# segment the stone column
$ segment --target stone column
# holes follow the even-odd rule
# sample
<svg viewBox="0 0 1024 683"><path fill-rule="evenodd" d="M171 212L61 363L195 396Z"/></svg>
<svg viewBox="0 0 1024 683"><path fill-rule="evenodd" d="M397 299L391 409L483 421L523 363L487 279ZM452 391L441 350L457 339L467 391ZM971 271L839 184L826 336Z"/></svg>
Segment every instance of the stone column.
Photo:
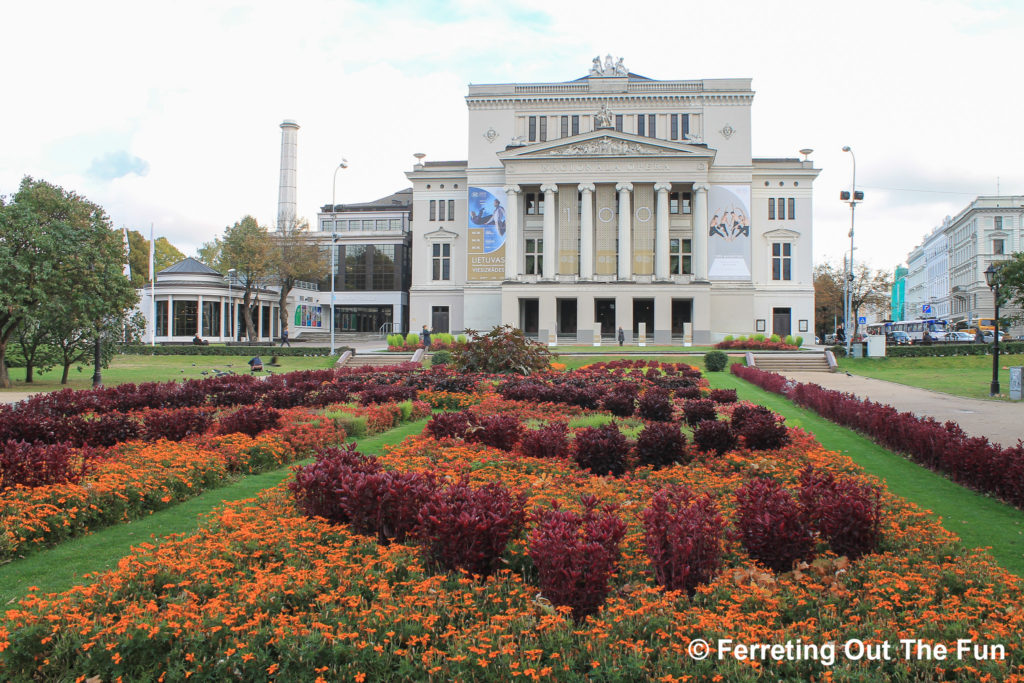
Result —
<svg viewBox="0 0 1024 683"><path fill-rule="evenodd" d="M582 183L578 185L578 189L582 196L582 201L580 233L580 280L592 280L594 272L594 229L593 194L596 186L592 183Z"/></svg>
<svg viewBox="0 0 1024 683"><path fill-rule="evenodd" d="M692 254L693 270L693 279L702 281L707 280L707 255L708 233L708 191L710 187L707 183L693 184L695 199L692 224L693 228Z"/></svg>
<svg viewBox="0 0 1024 683"><path fill-rule="evenodd" d="M669 192L672 186L670 183L656 183L653 188L657 194L656 203L656 224L654 254L655 266L654 270L655 278L659 280L665 280L669 278L670 255L669 250L670 245L669 234Z"/></svg>
<svg viewBox="0 0 1024 683"><path fill-rule="evenodd" d="M197 305L197 328L196 333L201 335L203 326L203 299L202 295L199 295Z"/></svg>
<svg viewBox="0 0 1024 683"><path fill-rule="evenodd" d="M505 280L518 280L520 266L519 245L521 237L521 231L519 223L519 194L521 189L519 185L509 185L504 188L507 195L505 249Z"/></svg>
<svg viewBox="0 0 1024 683"><path fill-rule="evenodd" d="M166 335L168 339L172 338L174 330L173 325L173 295L168 294L167 299L167 326Z"/></svg>
<svg viewBox="0 0 1024 683"><path fill-rule="evenodd" d="M556 232L557 208L555 204L555 195L558 189L556 184L544 184L539 188L544 194L544 201L545 211L543 221L543 261L542 278L549 280L554 279L557 272L558 249Z"/></svg>
<svg viewBox="0 0 1024 683"><path fill-rule="evenodd" d="M618 252L617 256L618 268L618 279L623 280L631 279L632 254L631 245L631 209L630 194L633 188L632 184L627 182L616 183L616 189L619 193L618 240Z"/></svg>

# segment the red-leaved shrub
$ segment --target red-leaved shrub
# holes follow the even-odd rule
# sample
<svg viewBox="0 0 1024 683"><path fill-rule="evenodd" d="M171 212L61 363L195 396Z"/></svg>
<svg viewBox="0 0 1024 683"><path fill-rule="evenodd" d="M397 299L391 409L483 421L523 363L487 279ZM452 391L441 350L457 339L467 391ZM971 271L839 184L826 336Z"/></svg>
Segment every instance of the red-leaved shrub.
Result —
<svg viewBox="0 0 1024 683"><path fill-rule="evenodd" d="M398 385L380 385L366 388L358 394L359 403L364 406L377 403L399 402L416 398L417 391L414 387Z"/></svg>
<svg viewBox="0 0 1024 683"><path fill-rule="evenodd" d="M652 498L650 507L644 510L645 546L658 583L670 590L684 590L692 596L698 584L710 582L721 568L725 523L710 495L697 497L685 486L673 486L656 492Z"/></svg>
<svg viewBox="0 0 1024 683"><path fill-rule="evenodd" d="M655 469L686 461L687 457L685 446L686 440L677 423L671 422L654 422L647 425L639 435L636 444L636 451L638 460L641 465L652 465Z"/></svg>
<svg viewBox="0 0 1024 683"><path fill-rule="evenodd" d="M518 416L511 414L500 414L474 418L475 424L470 427L466 434L466 441L481 443L491 447L507 451L512 450L519 441L524 430Z"/></svg>
<svg viewBox="0 0 1024 683"><path fill-rule="evenodd" d="M626 437L620 431L616 424L611 423L598 427L584 428L577 431L574 438L575 452L575 460L581 468L588 469L594 474L600 476L607 475L620 476L626 472L630 445Z"/></svg>
<svg viewBox="0 0 1024 683"><path fill-rule="evenodd" d="M424 504L437 491L436 479L428 473L391 471L367 472L350 467L343 475L349 480L344 488L346 498L341 503L354 529L359 533L376 535L379 542L385 544L391 541L403 542L415 529L418 523L418 515Z"/></svg>
<svg viewBox="0 0 1024 683"><path fill-rule="evenodd" d="M768 408L755 404L743 403L734 407L731 418L731 424L734 430L738 432L742 430L745 420L752 415L762 415L771 416L772 412Z"/></svg>
<svg viewBox="0 0 1024 683"><path fill-rule="evenodd" d="M737 436L728 422L713 420L705 420L698 425L693 434L694 443L701 452L708 453L714 453L717 457L736 448L738 441Z"/></svg>
<svg viewBox="0 0 1024 683"><path fill-rule="evenodd" d="M640 388L637 384L625 382L620 382L614 386L610 392L603 398L602 407L607 411L619 417L627 417L632 416L636 408L636 400Z"/></svg>
<svg viewBox="0 0 1024 683"><path fill-rule="evenodd" d="M626 526L609 505L598 512L598 500L591 495L581 498L584 508L583 515L559 509L557 501L552 503L553 507L540 513L529 536L529 554L537 569L542 595L555 604L570 607L574 619L578 622L597 612L609 592L609 579L616 570L620 554L619 546L625 534Z"/></svg>
<svg viewBox="0 0 1024 683"><path fill-rule="evenodd" d="M669 391L661 387L653 386L643 391L637 399L636 411L639 416L647 420L656 421L668 421L672 419L673 406Z"/></svg>
<svg viewBox="0 0 1024 683"><path fill-rule="evenodd" d="M753 412L747 415L741 422L741 426L737 431L738 435L742 437L747 448L754 450L764 450L781 448L789 442L788 429L784 423L784 418L768 411L767 414L759 412Z"/></svg>
<svg viewBox="0 0 1024 683"><path fill-rule="evenodd" d="M278 427L281 416L279 412L272 408L257 405L243 407L230 414L223 417L219 420L219 432L223 434L240 432L252 436L257 436L260 432Z"/></svg>
<svg viewBox="0 0 1024 683"><path fill-rule="evenodd" d="M93 453L87 449L77 452L69 443L47 444L8 440L0 448L0 491L17 486L36 487L54 484L75 483L80 481L87 472Z"/></svg>
<svg viewBox="0 0 1024 683"><path fill-rule="evenodd" d="M183 408L164 410L152 410L145 414L143 421L143 434L145 439L153 441L160 439L166 439L172 441L180 441L190 436L204 434L210 426L212 419L211 412L202 408Z"/></svg>
<svg viewBox="0 0 1024 683"><path fill-rule="evenodd" d="M464 479L436 491L421 507L418 516L418 528L416 534L430 560L450 570L463 569L472 574L483 576L489 575L496 569L508 541L521 531L525 520L525 496L515 495L502 485L493 483L477 488L470 487Z"/></svg>
<svg viewBox="0 0 1024 683"><path fill-rule="evenodd" d="M808 518L836 554L855 560L877 548L880 531L880 506L878 490L868 484L845 478L837 480L832 473L807 466L801 473L801 485L799 497Z"/></svg>
<svg viewBox="0 0 1024 683"><path fill-rule="evenodd" d="M715 403L733 403L737 401L737 391L734 389L714 389L710 391L708 398Z"/></svg>
<svg viewBox="0 0 1024 683"><path fill-rule="evenodd" d="M567 426L565 422L552 422L539 429L525 431L520 441L520 448L523 454L528 457L545 458L564 458L568 453Z"/></svg>
<svg viewBox="0 0 1024 683"><path fill-rule="evenodd" d="M736 491L737 509L737 526L741 542L752 558L778 573L789 571L797 561L808 559L812 556L814 545L814 534L802 507L789 491L772 479L756 478L741 487Z"/></svg>
<svg viewBox="0 0 1024 683"><path fill-rule="evenodd" d="M683 413L685 422L691 426L697 426L702 422L708 420L717 420L717 413L715 404L712 400L706 399L686 400L683 405Z"/></svg>
<svg viewBox="0 0 1024 683"><path fill-rule="evenodd" d="M447 438L464 438L471 425L471 415L465 411L439 413L428 421L424 430L437 440Z"/></svg>
<svg viewBox="0 0 1024 683"><path fill-rule="evenodd" d="M675 397L678 399L688 400L701 398L701 391L699 386L686 386L675 389Z"/></svg>
<svg viewBox="0 0 1024 683"><path fill-rule="evenodd" d="M383 469L375 458L365 456L357 451L355 443L351 443L345 448L328 448L316 454L316 462L296 469L294 480L288 485L299 508L309 517L322 517L336 523L346 523L350 521L348 509L343 503L350 497L350 487L353 481L352 472L358 472L366 475L380 473Z"/></svg>

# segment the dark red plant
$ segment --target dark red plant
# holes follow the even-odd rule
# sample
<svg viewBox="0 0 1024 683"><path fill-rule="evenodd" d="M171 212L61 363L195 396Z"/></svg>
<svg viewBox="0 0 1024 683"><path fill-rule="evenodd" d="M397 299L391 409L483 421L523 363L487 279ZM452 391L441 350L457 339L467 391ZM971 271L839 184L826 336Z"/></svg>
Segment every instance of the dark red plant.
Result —
<svg viewBox="0 0 1024 683"><path fill-rule="evenodd" d="M577 431L574 438L575 452L574 459L581 468L588 469L594 474L600 476L608 475L619 476L625 473L627 469L630 445L626 437L620 431L616 424L612 423L598 427L584 428Z"/></svg>
<svg viewBox="0 0 1024 683"><path fill-rule="evenodd" d="M741 427L735 430L743 440L747 448L754 450L765 450L781 448L789 442L788 428L784 425L784 418L770 412L765 413L759 412L749 413L741 422Z"/></svg>
<svg viewBox="0 0 1024 683"><path fill-rule="evenodd" d="M674 486L657 491L652 498L650 507L644 510L645 546L658 583L670 590L684 590L691 596L699 584L710 582L718 572L722 563L725 523L710 495L697 497L685 486Z"/></svg>
<svg viewBox="0 0 1024 683"><path fill-rule="evenodd" d="M516 415L508 414L500 414L490 416L476 417L466 433L466 440L484 444L491 447L507 451L512 450L519 441L523 432L522 424Z"/></svg>
<svg viewBox="0 0 1024 683"><path fill-rule="evenodd" d="M869 485L848 478L836 479L832 473L807 466L801 473L801 485L799 497L808 518L836 554L854 560L877 549L880 532L880 519L881 515L879 490Z"/></svg>
<svg viewBox="0 0 1024 683"><path fill-rule="evenodd" d="M668 421L672 419L673 405L669 391L660 387L652 386L643 391L637 399L636 411L639 416L647 420L658 421Z"/></svg>
<svg viewBox="0 0 1024 683"><path fill-rule="evenodd" d="M0 448L0 491L17 486L36 487L55 484L74 483L81 481L89 469L94 455L90 449L76 450L69 443L50 444L30 443L8 440Z"/></svg>
<svg viewBox="0 0 1024 683"><path fill-rule="evenodd" d="M209 428L212 421L211 411L198 408L179 408L166 410L152 410L144 415L142 431L145 439L150 440L166 439L173 441L180 441L190 436L204 434Z"/></svg>
<svg viewBox="0 0 1024 683"><path fill-rule="evenodd" d="M708 420L717 420L717 412L715 403L711 400L707 399L686 400L683 405L683 414L685 422L691 426L697 426L702 422Z"/></svg>
<svg viewBox="0 0 1024 683"><path fill-rule="evenodd" d="M615 385L609 393L604 398L602 402L602 407L607 411L619 417L627 417L632 416L636 408L636 400L639 393L640 387L634 383L622 382Z"/></svg>
<svg viewBox="0 0 1024 683"><path fill-rule="evenodd" d="M349 509L345 503L354 497L355 473L366 475L377 474L384 470L375 458L365 456L357 451L355 443L350 443L347 447L326 449L317 454L315 462L309 465L296 468L294 480L288 486L298 506L307 516L324 518L334 523L346 523L350 521Z"/></svg>
<svg viewBox="0 0 1024 683"><path fill-rule="evenodd" d="M439 413L428 421L424 430L434 438L440 440L446 438L464 438L472 423L472 416L465 411Z"/></svg>
<svg viewBox="0 0 1024 683"><path fill-rule="evenodd" d="M219 422L219 432L223 434L240 432L251 436L255 436L263 431L276 428L279 423L281 415L276 409L260 406L245 406L232 413L221 418Z"/></svg>
<svg viewBox="0 0 1024 683"><path fill-rule="evenodd" d="M710 391L708 398L715 403L735 403L738 399L736 389L714 389Z"/></svg>
<svg viewBox="0 0 1024 683"><path fill-rule="evenodd" d="M728 422L713 420L705 420L698 425L693 434L694 443L699 450L705 453L714 453L717 457L736 448L738 443L737 436Z"/></svg>
<svg viewBox="0 0 1024 683"><path fill-rule="evenodd" d="M568 454L567 425L562 422L552 422L536 430L526 430L520 441L520 448L524 456L539 458L563 458Z"/></svg>
<svg viewBox="0 0 1024 683"><path fill-rule="evenodd" d="M802 507L789 491L772 479L756 478L741 487L736 491L737 509L737 527L741 542L752 558L778 573L789 571L797 561L809 559L813 556L814 542L813 530Z"/></svg>
<svg viewBox="0 0 1024 683"><path fill-rule="evenodd" d="M678 425L673 422L651 422L640 433L636 443L637 459L641 465L651 465L656 469L689 460L686 450L686 440Z"/></svg>

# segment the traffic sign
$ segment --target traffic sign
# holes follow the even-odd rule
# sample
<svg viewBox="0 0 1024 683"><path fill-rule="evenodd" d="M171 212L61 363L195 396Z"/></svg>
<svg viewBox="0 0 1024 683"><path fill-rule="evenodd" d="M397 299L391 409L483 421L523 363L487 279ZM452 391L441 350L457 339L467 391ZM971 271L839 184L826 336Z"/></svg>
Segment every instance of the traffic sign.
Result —
<svg viewBox="0 0 1024 683"><path fill-rule="evenodd" d="M931 314L931 308L930 304L924 304L922 307L922 312L925 314Z"/></svg>
<svg viewBox="0 0 1024 683"><path fill-rule="evenodd" d="M858 324L866 324L867 321L865 316L862 316L858 317Z"/></svg>

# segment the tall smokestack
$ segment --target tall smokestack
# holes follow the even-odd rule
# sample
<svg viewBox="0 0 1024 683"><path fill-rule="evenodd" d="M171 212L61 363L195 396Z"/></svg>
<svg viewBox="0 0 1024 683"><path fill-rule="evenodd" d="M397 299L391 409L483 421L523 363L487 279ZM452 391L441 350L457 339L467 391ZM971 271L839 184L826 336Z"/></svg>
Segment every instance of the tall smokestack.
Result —
<svg viewBox="0 0 1024 683"><path fill-rule="evenodd" d="M282 130L278 222L278 231L294 227L297 213L297 133L300 127L294 120L285 120L279 125Z"/></svg>

